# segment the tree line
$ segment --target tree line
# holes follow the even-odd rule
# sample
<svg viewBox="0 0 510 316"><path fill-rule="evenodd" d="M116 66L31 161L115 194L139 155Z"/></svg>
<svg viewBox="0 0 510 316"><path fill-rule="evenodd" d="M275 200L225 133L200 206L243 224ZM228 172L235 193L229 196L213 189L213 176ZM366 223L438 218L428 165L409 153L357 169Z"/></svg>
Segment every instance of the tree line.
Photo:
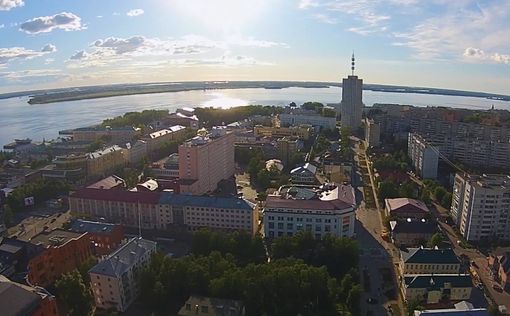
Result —
<svg viewBox="0 0 510 316"><path fill-rule="evenodd" d="M356 270L358 254L356 242L349 239L330 236L317 241L308 233L299 234L294 237L284 237L275 241L270 249L271 261L267 262L264 244L260 236L253 237L246 233L233 233L227 234L205 230L194 233L191 254L180 258L170 258L160 254L155 255L151 263L141 274L141 302L155 314L166 314L178 311L190 295L199 295L229 299L242 300L245 305L247 315L358 315L361 290Z"/></svg>
<svg viewBox="0 0 510 316"><path fill-rule="evenodd" d="M245 106L233 107L228 109L214 108L210 107L206 108L196 108L195 113L199 120L203 123L204 127L209 127L228 124L245 119L254 115L269 116L282 113L283 109L282 107L274 106L252 105Z"/></svg>

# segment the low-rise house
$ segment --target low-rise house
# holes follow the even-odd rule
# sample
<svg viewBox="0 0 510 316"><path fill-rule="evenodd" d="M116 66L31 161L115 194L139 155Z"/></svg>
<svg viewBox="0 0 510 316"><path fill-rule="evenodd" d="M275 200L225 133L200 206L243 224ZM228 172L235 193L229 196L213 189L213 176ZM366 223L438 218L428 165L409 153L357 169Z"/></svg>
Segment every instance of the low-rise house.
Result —
<svg viewBox="0 0 510 316"><path fill-rule="evenodd" d="M89 270L91 289L93 293L96 306L101 309L106 310L114 309L120 312L126 311L129 306L138 296L140 289L139 283L141 270L151 262L152 255L156 250L156 243L151 241L140 238L133 238L123 245L104 260L97 264Z"/></svg>
<svg viewBox="0 0 510 316"><path fill-rule="evenodd" d="M223 299L214 298L198 296L190 296L182 308L178 311L178 316L206 315L219 316L245 316L245 310L243 302L237 300Z"/></svg>
<svg viewBox="0 0 510 316"><path fill-rule="evenodd" d="M452 249L412 248L400 251L400 269L401 275L416 274L455 274L460 272L461 262Z"/></svg>
<svg viewBox="0 0 510 316"><path fill-rule="evenodd" d="M123 228L121 225L117 224L89 221L80 219L76 219L68 230L78 233L87 233L87 236L92 246L93 252L96 255L107 255L119 247L124 237Z"/></svg>
<svg viewBox="0 0 510 316"><path fill-rule="evenodd" d="M312 184L316 182L316 177L317 167L309 163L307 163L302 166L296 168L290 171L290 175L293 182L296 183Z"/></svg>
<svg viewBox="0 0 510 316"><path fill-rule="evenodd" d="M488 257L488 264L489 270L495 281L498 282L505 291L510 292L510 251L500 255L495 255L493 254Z"/></svg>
<svg viewBox="0 0 510 316"><path fill-rule="evenodd" d="M414 312L414 316L450 316L448 315L455 316L489 316L488 310L485 308L476 308L470 303L466 301L461 301L461 302L454 304L454 308L447 309L415 310Z"/></svg>
<svg viewBox="0 0 510 316"><path fill-rule="evenodd" d="M391 233L391 237L394 244L398 247L404 246L409 247L424 245L433 235L436 231L436 225L430 222L423 220L413 220L410 219L406 220L390 221Z"/></svg>
<svg viewBox="0 0 510 316"><path fill-rule="evenodd" d="M78 233L59 229L48 232L43 232L33 237L29 242L42 247L42 251L28 262L28 280L30 284L46 287L54 283L61 275L72 271L82 264L86 262L92 255L91 245L86 233Z"/></svg>
<svg viewBox="0 0 510 316"><path fill-rule="evenodd" d="M414 219L420 219L428 217L430 213L430 211L426 205L421 201L409 198L394 198L390 199L385 199L385 205L386 213L390 216L396 218L405 219L409 218Z"/></svg>
<svg viewBox="0 0 510 316"><path fill-rule="evenodd" d="M402 283L403 295L407 302L417 300L424 303L431 304L446 302L468 300L470 299L473 285L471 277L468 275L450 274L432 274L427 275L407 275L402 278Z"/></svg>
<svg viewBox="0 0 510 316"><path fill-rule="evenodd" d="M1 315L12 316L24 315L41 316L58 316L59 314L55 297L42 288L37 287L37 288L14 282L2 275L0 275L0 299Z"/></svg>

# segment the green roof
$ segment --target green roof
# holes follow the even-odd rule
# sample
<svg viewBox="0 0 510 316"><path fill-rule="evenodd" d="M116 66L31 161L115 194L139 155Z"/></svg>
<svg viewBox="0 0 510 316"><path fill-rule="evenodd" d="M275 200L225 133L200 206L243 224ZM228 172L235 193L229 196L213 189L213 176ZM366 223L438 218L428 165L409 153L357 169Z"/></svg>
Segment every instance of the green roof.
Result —
<svg viewBox="0 0 510 316"><path fill-rule="evenodd" d="M401 255L405 263L413 263L436 264L460 264L460 261L452 249L438 249L416 248L410 248L405 251L401 251Z"/></svg>
<svg viewBox="0 0 510 316"><path fill-rule="evenodd" d="M431 289L429 290L444 288L444 283L450 283L453 288L465 288L472 287L473 285L471 277L468 275L412 275L404 276L406 288L418 288L416 289L424 288Z"/></svg>

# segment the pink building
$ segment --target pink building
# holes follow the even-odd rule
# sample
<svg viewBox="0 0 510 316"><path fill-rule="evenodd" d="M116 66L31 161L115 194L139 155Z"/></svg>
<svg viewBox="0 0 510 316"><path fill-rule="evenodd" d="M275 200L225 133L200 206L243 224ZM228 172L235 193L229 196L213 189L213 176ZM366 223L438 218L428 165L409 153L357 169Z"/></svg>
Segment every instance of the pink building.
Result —
<svg viewBox="0 0 510 316"><path fill-rule="evenodd" d="M224 127L214 127L209 133L204 129L198 131L197 136L187 141L179 146L179 176L181 183L180 192L198 195L214 191L217 187L219 181L232 177L235 171L234 152L234 147L235 137L233 133L227 132Z"/></svg>

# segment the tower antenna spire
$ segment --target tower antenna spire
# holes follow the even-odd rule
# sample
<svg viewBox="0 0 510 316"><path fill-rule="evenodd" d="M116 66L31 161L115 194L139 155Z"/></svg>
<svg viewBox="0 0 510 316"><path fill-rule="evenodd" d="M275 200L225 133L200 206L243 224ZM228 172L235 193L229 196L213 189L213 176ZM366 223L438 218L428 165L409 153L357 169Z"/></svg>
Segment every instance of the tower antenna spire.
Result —
<svg viewBox="0 0 510 316"><path fill-rule="evenodd" d="M355 66L355 59L354 52L352 53L351 64L351 68L352 76L354 76Z"/></svg>

